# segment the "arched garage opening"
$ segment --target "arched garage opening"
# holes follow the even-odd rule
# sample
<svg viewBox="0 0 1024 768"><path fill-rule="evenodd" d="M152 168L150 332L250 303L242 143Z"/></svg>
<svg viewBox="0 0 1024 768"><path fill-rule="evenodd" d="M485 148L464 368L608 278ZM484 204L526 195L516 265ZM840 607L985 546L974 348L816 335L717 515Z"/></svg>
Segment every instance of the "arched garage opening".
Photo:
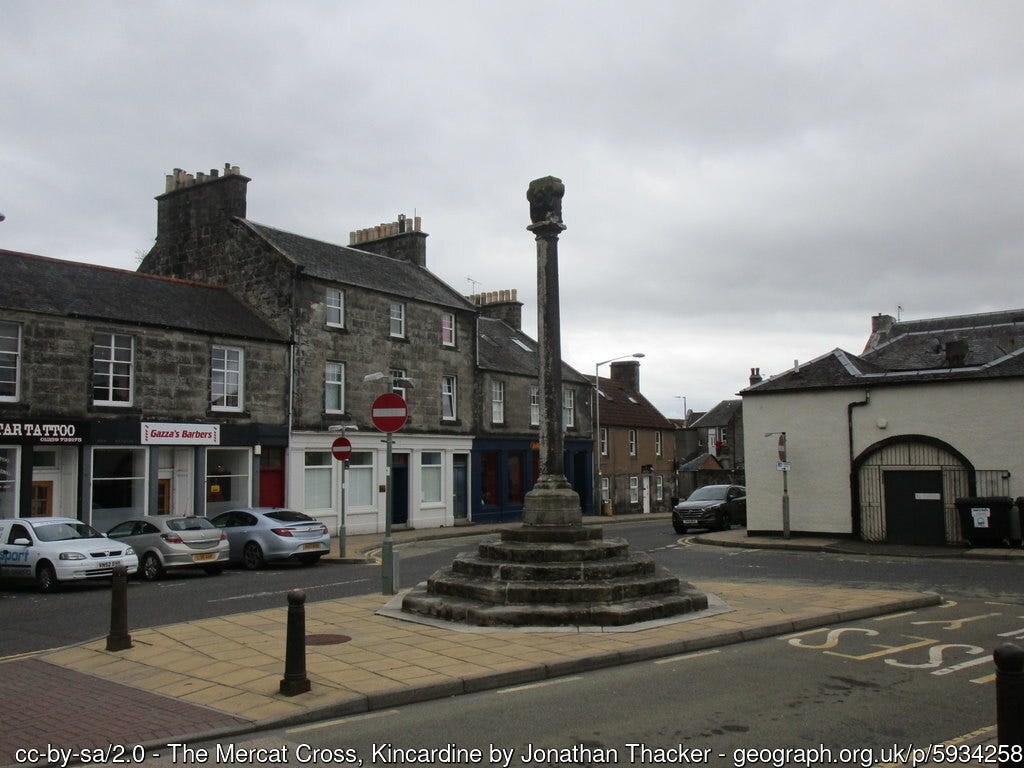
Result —
<svg viewBox="0 0 1024 768"><path fill-rule="evenodd" d="M853 471L855 525L863 540L897 544L940 545L956 542L962 539L955 498L975 495L975 475L973 466L964 455L942 440L922 435L905 435L892 437L874 444L861 453L854 462Z"/></svg>

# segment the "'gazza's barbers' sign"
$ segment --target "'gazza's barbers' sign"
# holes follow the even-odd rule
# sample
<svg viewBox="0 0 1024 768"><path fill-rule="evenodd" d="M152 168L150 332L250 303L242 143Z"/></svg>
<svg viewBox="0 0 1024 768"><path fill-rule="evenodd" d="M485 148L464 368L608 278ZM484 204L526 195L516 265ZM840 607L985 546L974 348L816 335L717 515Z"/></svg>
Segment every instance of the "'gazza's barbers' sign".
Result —
<svg viewBox="0 0 1024 768"><path fill-rule="evenodd" d="M4 438L16 438L41 443L82 443L83 439L77 424L73 423L43 423L8 421L0 421L0 441Z"/></svg>
<svg viewBox="0 0 1024 768"><path fill-rule="evenodd" d="M212 424L195 424L151 423L144 422L140 425L142 429L141 444L178 445L220 445L220 425Z"/></svg>

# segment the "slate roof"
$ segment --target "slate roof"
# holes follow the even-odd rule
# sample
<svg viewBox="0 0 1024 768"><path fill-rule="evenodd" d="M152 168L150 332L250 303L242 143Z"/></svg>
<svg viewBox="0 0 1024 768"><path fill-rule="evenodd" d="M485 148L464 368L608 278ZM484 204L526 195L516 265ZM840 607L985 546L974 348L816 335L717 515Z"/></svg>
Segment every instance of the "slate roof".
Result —
<svg viewBox="0 0 1024 768"><path fill-rule="evenodd" d="M136 272L50 258L0 249L0 308L122 323L170 328L200 333L272 341L286 341L283 337L248 309L226 289L196 282L148 275Z"/></svg>
<svg viewBox="0 0 1024 768"><path fill-rule="evenodd" d="M705 452L684 463L679 467L679 471L688 472L696 472L702 470L720 470L723 468L716 458L709 453Z"/></svg>
<svg viewBox="0 0 1024 768"><path fill-rule="evenodd" d="M742 400L738 399L733 399L720 402L698 419L691 423L690 428L696 429L714 427L724 427L730 424L742 407Z"/></svg>
<svg viewBox="0 0 1024 768"><path fill-rule="evenodd" d="M304 274L329 281L345 284L460 310L475 310L474 306L464 297L426 269L404 259L398 259L313 239L267 226L241 218L240 223L256 236L267 243L291 262L303 268Z"/></svg>
<svg viewBox="0 0 1024 768"><path fill-rule="evenodd" d="M512 374L536 377L539 369L538 354L538 342L499 319L480 316L477 324L478 344L478 365L480 369ZM590 384L589 380L563 362L562 375L564 383L581 383Z"/></svg>
<svg viewBox="0 0 1024 768"><path fill-rule="evenodd" d="M613 426L673 430L675 425L664 416L640 393L611 378L599 378L600 410L601 426Z"/></svg>
<svg viewBox="0 0 1024 768"><path fill-rule="evenodd" d="M946 317L895 323L884 339L868 346L860 356L838 348L815 359L743 390L740 394L747 395L796 390L893 385L937 381L965 381L1019 377L1024 376L1024 310L1009 310L1000 312ZM951 344L960 343L965 354L961 362L952 365L948 357Z"/></svg>

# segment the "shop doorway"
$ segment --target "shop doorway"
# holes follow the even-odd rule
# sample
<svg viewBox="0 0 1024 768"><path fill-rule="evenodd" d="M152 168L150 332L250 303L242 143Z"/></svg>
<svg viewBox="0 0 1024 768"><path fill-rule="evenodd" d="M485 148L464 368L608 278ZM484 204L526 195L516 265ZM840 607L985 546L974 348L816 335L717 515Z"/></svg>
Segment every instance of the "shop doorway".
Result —
<svg viewBox="0 0 1024 768"><path fill-rule="evenodd" d="M885 518L888 543L914 545L945 545L946 541L943 496L943 471L915 470L885 470L884 475Z"/></svg>
<svg viewBox="0 0 1024 768"><path fill-rule="evenodd" d="M468 456L464 454L454 454L453 459L453 514L456 521L468 519L468 496L467 492L468 478Z"/></svg>
<svg viewBox="0 0 1024 768"><path fill-rule="evenodd" d="M284 506L284 479L285 449L281 447L272 447L264 446L260 455L259 482L259 498L258 502L259 506L278 507Z"/></svg>
<svg viewBox="0 0 1024 768"><path fill-rule="evenodd" d="M392 525L408 525L409 519L409 453L392 453Z"/></svg>
<svg viewBox="0 0 1024 768"><path fill-rule="evenodd" d="M54 481L33 481L32 486L32 495L30 515L33 517L48 517L53 515L54 485Z"/></svg>

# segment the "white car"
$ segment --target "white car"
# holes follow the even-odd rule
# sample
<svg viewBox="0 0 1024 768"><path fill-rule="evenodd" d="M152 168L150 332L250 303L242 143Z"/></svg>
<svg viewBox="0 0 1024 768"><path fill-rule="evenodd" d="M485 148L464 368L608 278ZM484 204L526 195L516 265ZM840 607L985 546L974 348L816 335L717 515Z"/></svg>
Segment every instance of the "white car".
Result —
<svg viewBox="0 0 1024 768"><path fill-rule="evenodd" d="M53 592L63 582L111 577L115 566L124 565L130 575L138 570L138 559L131 546L111 539L79 520L62 517L0 519L0 579L34 580L41 592Z"/></svg>

